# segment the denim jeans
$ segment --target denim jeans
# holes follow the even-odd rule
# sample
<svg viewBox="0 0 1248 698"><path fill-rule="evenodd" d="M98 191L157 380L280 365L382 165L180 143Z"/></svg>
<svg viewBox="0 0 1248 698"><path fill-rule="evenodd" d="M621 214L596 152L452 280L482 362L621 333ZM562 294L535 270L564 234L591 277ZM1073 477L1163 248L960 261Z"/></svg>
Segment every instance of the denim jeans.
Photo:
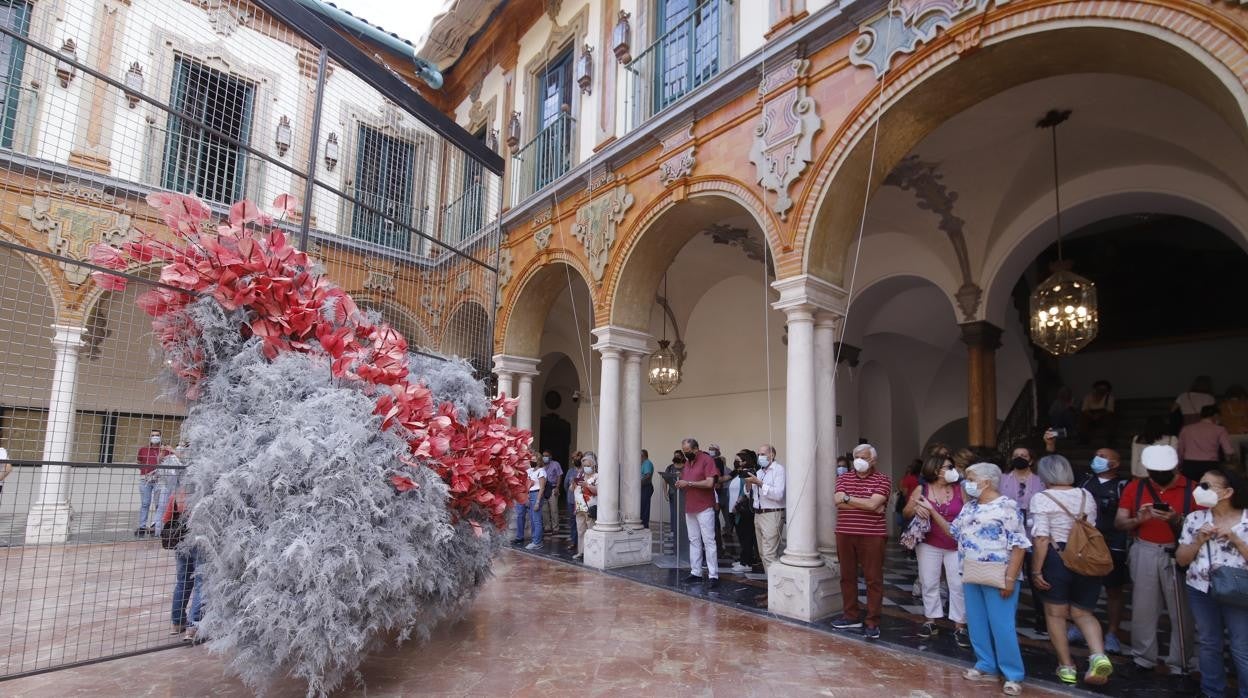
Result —
<svg viewBox="0 0 1248 698"><path fill-rule="evenodd" d="M139 483L140 505L141 506L138 527L145 528L149 525L149 515L152 507L152 500L158 488L158 483L146 481L141 479ZM150 522L153 526L156 521Z"/></svg>
<svg viewBox="0 0 1248 698"><path fill-rule="evenodd" d="M173 626L189 626L199 622L202 600L202 579L197 570L197 551L193 546L184 551L180 549L175 552L176 566L176 575L171 614ZM187 611L188 603L190 607L189 617Z"/></svg>
<svg viewBox="0 0 1248 698"><path fill-rule="evenodd" d="M1188 586L1187 591L1189 603L1195 617L1196 635L1202 692L1210 698L1225 698L1227 686L1226 667L1223 660L1224 640L1224 630L1229 634L1230 651L1239 679L1238 698L1248 698L1248 610L1217 603L1211 595Z"/></svg>
<svg viewBox="0 0 1248 698"><path fill-rule="evenodd" d="M521 541L524 537L524 529L525 521L528 520L532 537L532 542L541 543L543 534L542 513L541 507L542 503L540 490L529 491L528 503L516 506L516 540Z"/></svg>

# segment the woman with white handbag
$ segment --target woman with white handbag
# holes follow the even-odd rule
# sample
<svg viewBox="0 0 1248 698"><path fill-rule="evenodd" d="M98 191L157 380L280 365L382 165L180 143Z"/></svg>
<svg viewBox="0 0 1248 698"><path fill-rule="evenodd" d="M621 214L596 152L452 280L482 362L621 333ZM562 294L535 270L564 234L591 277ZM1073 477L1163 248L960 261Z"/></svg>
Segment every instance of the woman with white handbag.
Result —
<svg viewBox="0 0 1248 698"><path fill-rule="evenodd" d="M1025 553L1031 546L1016 502L999 493L1001 470L992 463L977 463L967 468L963 485L968 500L953 522L949 522L937 511L931 510L931 521L957 541L959 556L962 562L963 588L971 644L977 660L975 667L966 671L963 677L973 681L996 681L1004 678L1003 694L1013 696L1020 695L1025 672L1017 639L1015 618L1019 599L1019 577Z"/></svg>

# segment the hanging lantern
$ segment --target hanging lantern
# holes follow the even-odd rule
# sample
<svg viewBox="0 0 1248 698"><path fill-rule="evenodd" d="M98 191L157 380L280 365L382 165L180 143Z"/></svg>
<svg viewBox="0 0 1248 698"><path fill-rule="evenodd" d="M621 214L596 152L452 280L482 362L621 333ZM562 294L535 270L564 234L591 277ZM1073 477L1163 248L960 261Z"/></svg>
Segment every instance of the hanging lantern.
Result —
<svg viewBox="0 0 1248 698"><path fill-rule="evenodd" d="M1030 297L1030 337L1035 344L1055 356L1071 355L1083 349L1096 337L1099 327L1097 293L1094 283L1072 272L1070 263L1062 259L1062 236L1059 169L1058 164L1057 127L1069 118L1071 111L1051 110L1036 124L1037 128L1045 128L1051 130L1058 260L1052 266L1052 274L1036 287Z"/></svg>
<svg viewBox="0 0 1248 698"><path fill-rule="evenodd" d="M660 349L649 358L649 384L661 395L666 395L672 392L681 382L681 372L677 355L672 349L668 340L664 339L659 341Z"/></svg>
<svg viewBox="0 0 1248 698"><path fill-rule="evenodd" d="M1098 328L1097 292L1094 283L1070 271L1069 264L1057 266L1054 273L1037 287L1030 296L1031 337L1033 342L1055 356L1071 355L1086 347L1097 336Z"/></svg>

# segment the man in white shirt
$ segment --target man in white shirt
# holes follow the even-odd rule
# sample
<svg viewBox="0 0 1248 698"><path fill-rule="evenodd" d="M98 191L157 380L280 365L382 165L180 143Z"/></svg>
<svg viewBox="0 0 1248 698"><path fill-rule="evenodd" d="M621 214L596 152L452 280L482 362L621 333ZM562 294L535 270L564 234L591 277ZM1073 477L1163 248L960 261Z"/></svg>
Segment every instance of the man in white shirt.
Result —
<svg viewBox="0 0 1248 698"><path fill-rule="evenodd" d="M776 461L776 452L771 444L764 444L758 448L759 472L745 481L751 486L754 506L754 522L759 554L766 573L772 563L778 562L781 553L780 545L785 507L785 481L786 475L784 466Z"/></svg>

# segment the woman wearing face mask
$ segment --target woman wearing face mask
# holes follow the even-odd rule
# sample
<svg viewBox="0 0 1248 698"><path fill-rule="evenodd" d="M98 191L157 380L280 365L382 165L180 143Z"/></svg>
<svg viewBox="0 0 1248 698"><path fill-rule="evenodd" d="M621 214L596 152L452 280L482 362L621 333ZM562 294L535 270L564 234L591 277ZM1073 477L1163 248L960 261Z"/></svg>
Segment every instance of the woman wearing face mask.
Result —
<svg viewBox="0 0 1248 698"><path fill-rule="evenodd" d="M850 459L844 456L836 458L836 476L841 477L847 475L850 470Z"/></svg>
<svg viewBox="0 0 1248 698"><path fill-rule="evenodd" d="M1025 526L1029 531L1031 527L1030 512L1030 504L1034 496L1045 489L1044 482L1032 470L1033 454L1028 447L1015 447L1012 452L1010 463L1010 472L1002 477L1000 483L1000 493L1016 502L1022 514ZM1037 635L1047 635L1047 623L1039 596L1033 584L1030 589L1034 612L1033 621L1033 629ZM1027 569L1033 569L1030 551L1026 558Z"/></svg>
<svg viewBox="0 0 1248 698"><path fill-rule="evenodd" d="M967 468L963 487L968 499L955 520L950 524L934 509L931 513L933 522L957 541L959 556L963 566L966 612L971 643L977 662L962 675L972 681L994 681L1004 677L1003 694L1015 696L1021 693L1025 671L1017 638L1015 621L1021 585L1019 580L1025 553L1031 546L1015 502L999 493L1000 469L992 463L977 463Z"/></svg>
<svg viewBox="0 0 1248 698"><path fill-rule="evenodd" d="M941 597L941 573L944 569L949 591L949 618L955 623L954 640L960 647L969 647L970 643L965 626L965 607L961 574L956 541L950 537L947 528L934 523L926 538L915 547L921 589L926 620L919 632L920 637L927 638L937 634L936 621L944 616ZM963 508L963 490L956 485L960 477L951 459L939 454L924 461L920 473L923 482L911 492L903 512L907 519L915 517L932 520L934 512L944 522L955 520Z"/></svg>
<svg viewBox="0 0 1248 698"><path fill-rule="evenodd" d="M574 558L579 560L583 558L586 531L594 525L596 516L597 496L597 489L596 456L592 453L585 453L581 459L581 473L574 486L577 534L577 551Z"/></svg>
<svg viewBox="0 0 1248 698"><path fill-rule="evenodd" d="M1085 489L1073 487L1074 475L1069 460L1059 455L1048 455L1040 460L1036 470L1049 488L1032 500L1032 535L1034 547L1031 575L1033 587L1041 591L1051 641L1059 660L1057 675L1064 684L1074 685L1079 677L1069 647L1066 622L1068 615L1079 628L1091 652L1084 682L1093 685L1104 685L1113 671L1113 666L1105 654L1100 623L1093 614L1100 596L1101 578L1082 575L1074 572L1065 565L1060 553L1068 541L1077 516L1083 516L1091 524L1096 525L1097 507L1095 499Z"/></svg>
<svg viewBox="0 0 1248 698"><path fill-rule="evenodd" d="M1205 473L1193 493L1194 504L1207 509L1192 512L1185 521L1175 556L1179 565L1189 565L1186 576L1188 597L1195 619L1202 693L1210 698L1223 698L1227 693L1226 667L1224 661L1224 630L1229 634L1231 656L1239 679L1238 695L1242 698L1248 697L1248 608L1221 602L1213 597L1211 585L1212 570L1219 568L1248 569L1248 484L1242 476L1218 467Z"/></svg>
<svg viewBox="0 0 1248 698"><path fill-rule="evenodd" d="M731 511L734 518L735 532L740 545L740 559L732 565L732 572L743 574L761 567L761 560L758 555L756 534L754 524L754 505L751 496L751 489L745 480L754 475L758 468L757 455L755 451L744 449L736 454L735 466L729 486L729 500L732 504Z"/></svg>

